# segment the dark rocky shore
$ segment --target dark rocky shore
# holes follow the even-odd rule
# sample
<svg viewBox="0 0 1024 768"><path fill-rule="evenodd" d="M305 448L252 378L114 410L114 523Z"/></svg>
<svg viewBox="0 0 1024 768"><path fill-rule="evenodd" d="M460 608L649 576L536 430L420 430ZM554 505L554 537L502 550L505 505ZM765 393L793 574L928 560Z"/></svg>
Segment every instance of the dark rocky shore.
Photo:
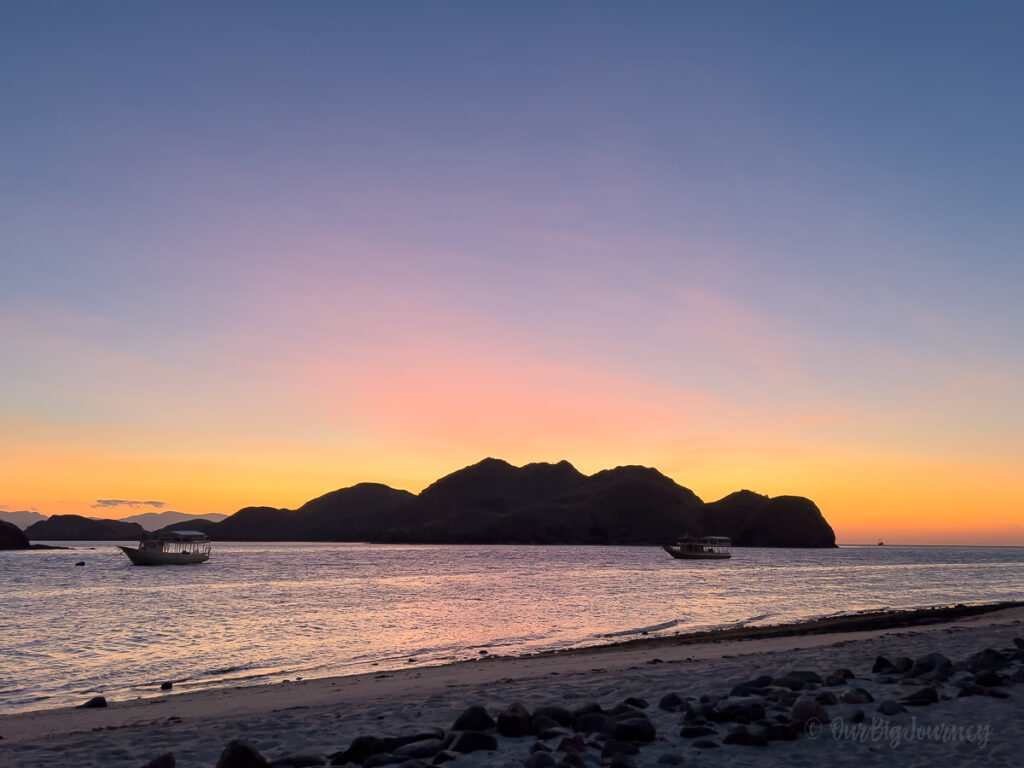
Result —
<svg viewBox="0 0 1024 768"><path fill-rule="evenodd" d="M959 713L960 728L942 737L978 749L986 749L993 724L967 724L955 702L970 698L997 703L1024 695L1016 690L1024 681L1024 637L1017 635L998 647L982 647L967 655L947 655L936 643L929 652L879 655L861 668L793 666L745 679L724 679L702 690L686 690L686 676L676 676L677 690L639 689L614 701L554 699L531 707L515 700L491 709L470 700L448 726L405 729L386 720L376 729L356 733L333 753L293 752L270 758L241 737L225 745L216 768L260 768L266 766L398 766L416 768L442 764L520 766L528 768L633 768L657 765L684 765L698 754L753 750L779 750L783 744L813 742L824 731L854 739L869 732L899 734L909 727L948 728L953 712ZM965 606L888 615L893 627L922 626L907 623L914 612L923 621L962 617L1011 606ZM146 768L171 768L176 762L172 752L146 763ZM890 636L897 645L916 633L903 632ZM932 726L925 712L946 711ZM668 664L654 656L645 663L653 669ZM882 616L861 617L875 630Z"/></svg>
<svg viewBox="0 0 1024 768"><path fill-rule="evenodd" d="M449 727L394 734L383 732L359 735L344 748L330 755L292 754L269 760L244 739L229 742L217 763L217 768L343 766L419 768L453 762L473 752L497 752L502 742L515 741L528 754L518 763L526 768L588 768L605 765L615 768L634 768L641 754L661 765L684 765L687 751L729 748L764 748L777 741L794 741L810 736L840 716L853 726L957 698L980 696L1002 699L1012 696L1009 689L1024 682L1024 638L1017 637L1012 648L985 648L965 659L954 661L938 651L917 657L878 657L870 670L791 670L777 677L762 676L719 690L688 697L672 691L653 701L642 691L609 707L595 701L568 708L558 702L529 709L517 701L498 711L490 711L479 705L469 705ZM153 759L144 768L172 768L176 762L172 752Z"/></svg>

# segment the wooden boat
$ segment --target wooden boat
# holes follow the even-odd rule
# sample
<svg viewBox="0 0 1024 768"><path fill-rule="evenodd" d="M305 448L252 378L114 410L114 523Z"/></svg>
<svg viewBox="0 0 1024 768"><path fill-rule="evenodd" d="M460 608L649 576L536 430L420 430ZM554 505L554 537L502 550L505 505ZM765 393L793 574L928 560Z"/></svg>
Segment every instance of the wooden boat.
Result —
<svg viewBox="0 0 1024 768"><path fill-rule="evenodd" d="M727 559L731 557L731 541L728 537L718 536L693 537L687 535L677 540L675 545L663 545L664 550L677 559Z"/></svg>
<svg viewBox="0 0 1024 768"><path fill-rule="evenodd" d="M138 548L121 546L119 547L129 558L134 565L164 565L171 564L178 565L202 563L209 559L211 543L206 535L197 531L179 530L175 531L160 531L140 540Z"/></svg>

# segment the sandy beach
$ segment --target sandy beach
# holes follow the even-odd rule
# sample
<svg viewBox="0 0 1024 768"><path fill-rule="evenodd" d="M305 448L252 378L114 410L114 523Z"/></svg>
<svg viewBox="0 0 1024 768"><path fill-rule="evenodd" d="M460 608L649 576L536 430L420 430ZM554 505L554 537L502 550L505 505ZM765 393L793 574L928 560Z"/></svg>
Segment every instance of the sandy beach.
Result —
<svg viewBox="0 0 1024 768"><path fill-rule="evenodd" d="M413 745L384 744L398 754L369 755L366 765L401 764L417 753L423 765L455 755L453 765L636 765L812 765L820 762L881 765L1019 765L1024 739L1019 723L1024 715L1024 607L1018 606L921 625L863 628L864 621L841 621L833 628L787 628L680 638L662 638L521 658L490 658L444 666L109 702L105 708L68 708L0 716L0 767L141 766L169 752L178 766L244 765L221 756L230 741L243 738L273 765L318 765L364 755L346 751L357 737L425 737ZM483 750L438 752L434 737L452 749L453 724L470 705L481 705L493 719L517 701L534 716L540 707L555 707L548 715L569 712L575 720L532 723L532 735L504 736L487 721L458 731L481 730ZM909 671L879 669L879 655L899 667L901 657L917 664ZM513 718L507 713L501 730L508 733ZM792 741L776 726L784 726L797 735ZM889 706L899 710L888 716L878 710ZM615 725L626 720L641 731ZM579 719L588 712L606 717ZM940 660L929 670L927 658Z"/></svg>

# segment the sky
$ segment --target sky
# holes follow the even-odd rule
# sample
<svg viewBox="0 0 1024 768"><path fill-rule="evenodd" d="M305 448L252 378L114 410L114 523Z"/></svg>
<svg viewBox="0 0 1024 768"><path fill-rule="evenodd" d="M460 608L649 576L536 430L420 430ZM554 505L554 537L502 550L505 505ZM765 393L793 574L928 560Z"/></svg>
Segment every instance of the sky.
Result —
<svg viewBox="0 0 1024 768"><path fill-rule="evenodd" d="M177 2L0 2L0 509L121 517L155 509L228 514L245 505L294 506L334 489L369 480L416 492L443 475L491 455L517 464L568 459L584 473L626 464L653 465L709 502L740 488L813 498L843 542L1024 544L1024 214L1023 4L1008 2Z"/></svg>

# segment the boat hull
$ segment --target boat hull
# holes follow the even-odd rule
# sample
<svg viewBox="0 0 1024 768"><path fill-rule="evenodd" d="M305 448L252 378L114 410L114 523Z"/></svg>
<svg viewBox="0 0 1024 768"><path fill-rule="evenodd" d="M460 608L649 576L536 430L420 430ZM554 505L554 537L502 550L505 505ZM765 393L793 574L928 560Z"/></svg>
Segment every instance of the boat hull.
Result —
<svg viewBox="0 0 1024 768"><path fill-rule="evenodd" d="M185 565L202 563L209 559L209 554L201 552L193 553L176 553L143 551L132 547L118 546L126 554L134 565Z"/></svg>
<svg viewBox="0 0 1024 768"><path fill-rule="evenodd" d="M668 545L663 545L663 549L676 559L693 559L697 560L712 559L727 559L731 558L731 553L727 552L698 552L684 551L679 548Z"/></svg>

